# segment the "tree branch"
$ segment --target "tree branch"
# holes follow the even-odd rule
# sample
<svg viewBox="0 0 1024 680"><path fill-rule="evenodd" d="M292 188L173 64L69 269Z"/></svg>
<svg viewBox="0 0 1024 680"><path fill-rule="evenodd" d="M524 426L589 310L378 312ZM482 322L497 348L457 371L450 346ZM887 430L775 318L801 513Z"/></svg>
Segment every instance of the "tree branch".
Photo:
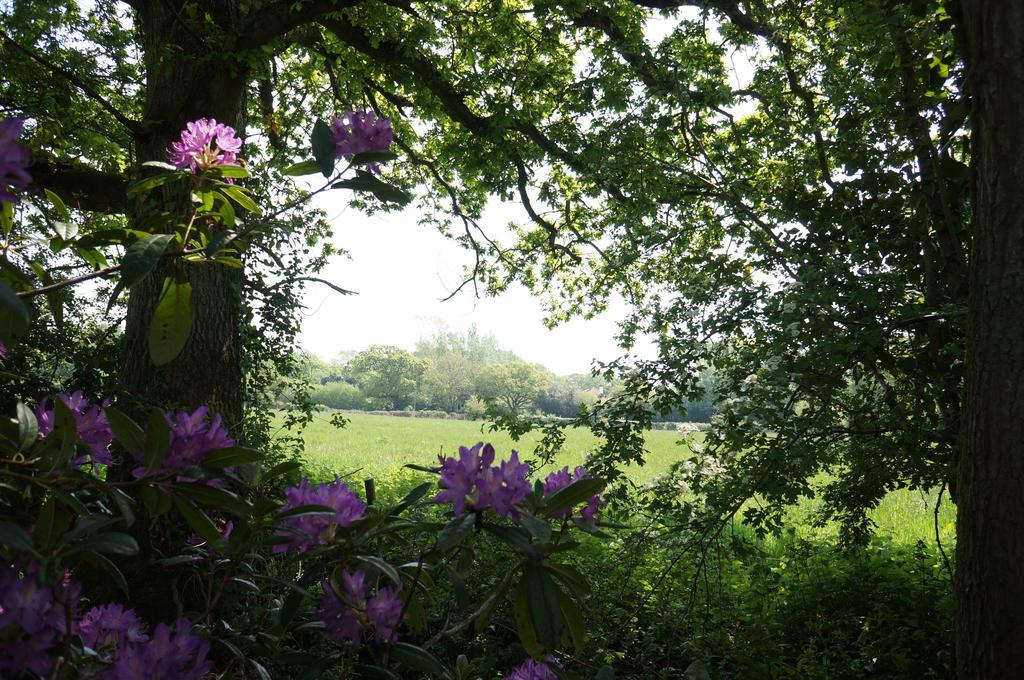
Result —
<svg viewBox="0 0 1024 680"><path fill-rule="evenodd" d="M329 13L358 5L362 0L314 0L301 5L298 9L294 9L295 3L291 0L281 0L263 6L243 19L240 24L233 46L234 51L243 51L253 49L268 43L294 29L303 25L320 19Z"/></svg>
<svg viewBox="0 0 1024 680"><path fill-rule="evenodd" d="M35 155L35 162L30 169L34 185L54 192L67 204L78 209L95 212L123 214L127 212L129 203L127 195L128 182L125 177L95 169L79 163L59 160L50 157Z"/></svg>
<svg viewBox="0 0 1024 680"><path fill-rule="evenodd" d="M7 44L36 62L67 80L77 87L85 94L96 102L126 128L133 133L141 132L142 128L140 123L124 115L94 89L72 72L51 62L33 51L21 45L0 29L0 37Z"/></svg>

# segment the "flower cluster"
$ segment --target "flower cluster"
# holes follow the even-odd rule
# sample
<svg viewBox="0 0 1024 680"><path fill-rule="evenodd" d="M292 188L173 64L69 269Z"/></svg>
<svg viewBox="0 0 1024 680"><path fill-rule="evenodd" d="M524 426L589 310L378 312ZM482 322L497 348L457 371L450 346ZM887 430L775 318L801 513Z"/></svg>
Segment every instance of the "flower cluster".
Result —
<svg viewBox="0 0 1024 680"><path fill-rule="evenodd" d="M558 676L545 662L538 662L532 659L527 659L525 662L503 678L503 680L558 680ZM554 657L548 656L546 660L549 663L554 663Z"/></svg>
<svg viewBox="0 0 1024 680"><path fill-rule="evenodd" d="M0 566L0 677L19 677L27 671L45 677L51 672L54 663L47 653L59 644L67 631L67 607L73 612L78 600L79 586L68 581L56 586L46 585L40 582L37 564L32 563L26 568Z"/></svg>
<svg viewBox="0 0 1024 680"><path fill-rule="evenodd" d="M83 455L75 458L71 463L76 467L85 464L87 459L91 459L92 468L99 464L108 465L114 463L109 447L114 437L106 417L100 405L91 404L82 391L78 390L69 395L62 393L57 398L64 403L74 416L78 438L88 446L89 456ZM45 399L37 405L35 412L39 428L39 435L45 438L53 431L55 422L55 410L48 407L49 399ZM110 401L103 401L102 407L108 406Z"/></svg>
<svg viewBox="0 0 1024 680"><path fill-rule="evenodd" d="M459 447L459 458L440 458L440 483L443 488L434 498L435 503L452 502L455 517L466 512L467 502L475 511L490 509L502 517L517 517L513 507L525 498L531 489L527 476L530 467L519 462L518 453L513 450L509 459L496 466L492 465L495 455L494 446L480 442L471 448Z"/></svg>
<svg viewBox="0 0 1024 680"><path fill-rule="evenodd" d="M200 172L216 165L240 165L237 156L241 149L242 141L237 137L234 129L213 119L202 118L186 124L186 129L181 132L181 141L172 143L167 155L170 163L179 169L188 169L194 172Z"/></svg>
<svg viewBox="0 0 1024 680"><path fill-rule="evenodd" d="M300 551L305 551L332 541L338 526L347 527L352 523L363 518L367 505L336 476L334 482L330 484L311 485L308 479L304 477L298 486L285 489L286 502L280 510L285 511L307 505L320 505L332 508L335 512L330 515L306 515L286 518L280 523L283 528L278 531L279 536L291 537L291 541L275 545L273 551L279 553L292 549Z"/></svg>
<svg viewBox="0 0 1024 680"><path fill-rule="evenodd" d="M0 204L5 202L15 204L20 200L11 190L25 188L31 181L31 177L26 169L30 163L30 155L27 149L16 142L17 138L22 134L24 123L21 119L11 118L0 122Z"/></svg>
<svg viewBox="0 0 1024 680"><path fill-rule="evenodd" d="M78 634L84 646L96 652L96 660L103 664L98 672L87 677L108 680L132 680L143 677L182 680L200 680L213 666L207 659L210 644L191 633L191 624L183 617L172 626L159 624L151 637L146 634L145 626L134 611L115 603L94 607L76 621L75 615L79 599L80 585L71 581L67 572L61 583L51 586L40 582L38 566L33 562L26 568L0 566L0 677L22 677L26 672L45 677L52 672L54 664L51 654L70 633Z"/></svg>
<svg viewBox="0 0 1024 680"><path fill-rule="evenodd" d="M330 126L331 140L335 143L336 158L351 158L357 154L369 151L384 151L388 149L393 140L393 132L390 119L377 117L373 111L349 111L340 116L334 116ZM378 170L377 164L368 164L368 168L372 173Z"/></svg>
<svg viewBox="0 0 1024 680"><path fill-rule="evenodd" d="M571 474L567 465L562 469L549 474L546 478L543 485L543 491L545 498L566 487L575 481L592 477L584 467L576 467ZM608 502L597 494L587 500L585 507L581 509L580 514L583 519L590 521L596 520L602 506ZM572 508L567 508L552 514L555 518L568 519L572 513Z"/></svg>
<svg viewBox="0 0 1024 680"><path fill-rule="evenodd" d="M322 582L324 596L321 602L322 611L317 618L324 622L327 636L335 640L349 640L357 649L361 642L363 632L371 630L378 641L389 643L396 641L396 631L400 624L403 606L399 596L399 589L390 587L379 588L375 595L367 599L367 587L364 574L360 569L354 572L342 571L338 590L334 588L328 579Z"/></svg>
<svg viewBox="0 0 1024 680"><path fill-rule="evenodd" d="M209 408L204 406L197 409L191 414L186 412L166 413L165 417L169 430L169 450L161 466L165 470L183 470L189 467L200 465L204 456L211 451L234 446L236 442L222 425L220 414L215 414L208 420ZM140 467L133 470L133 475L140 477L145 474L145 469ZM142 461L145 452L136 452L136 459ZM180 482L190 479L182 477Z"/></svg>
<svg viewBox="0 0 1024 680"><path fill-rule="evenodd" d="M207 658L210 643L191 633L191 623L185 618L179 618L172 626L162 623L157 625L150 640L143 644L133 644L122 641L112 665L100 677L111 680L131 680L139 678L158 680L199 680L212 670L212 664Z"/></svg>
<svg viewBox="0 0 1024 680"><path fill-rule="evenodd" d="M115 603L95 607L86 612L78 623L75 630L85 646L97 652L102 660L112 660L118 656L118 650L125 645L134 645L147 642L150 638L144 631L144 625L134 611Z"/></svg>

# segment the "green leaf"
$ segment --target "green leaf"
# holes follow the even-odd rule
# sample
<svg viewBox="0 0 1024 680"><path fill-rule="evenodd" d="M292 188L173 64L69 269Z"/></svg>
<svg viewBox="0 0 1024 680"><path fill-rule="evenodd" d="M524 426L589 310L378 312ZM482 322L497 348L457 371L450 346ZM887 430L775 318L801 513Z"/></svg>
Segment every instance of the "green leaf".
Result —
<svg viewBox="0 0 1024 680"><path fill-rule="evenodd" d="M141 164L144 167L151 167L165 170L173 172L177 172L179 168L169 163L161 161L148 161Z"/></svg>
<svg viewBox="0 0 1024 680"><path fill-rule="evenodd" d="M230 200L222 193L218 192L218 194L221 198L221 204L220 213L223 230L217 232L216 238L221 234L225 233L235 225L237 218L235 210ZM208 245L207 250L207 255L211 254L211 251ZM212 252L216 252L219 248L215 248ZM226 239L222 238L221 243Z"/></svg>
<svg viewBox="0 0 1024 680"><path fill-rule="evenodd" d="M131 556L138 553L138 545L133 537L127 534L119 532L108 532L92 536L75 545L69 554L93 553L101 553L126 556Z"/></svg>
<svg viewBox="0 0 1024 680"><path fill-rule="evenodd" d="M544 511L549 514L569 508L573 508L581 504L605 488L606 482L599 478L585 478L573 482L564 488L551 495L544 503Z"/></svg>
<svg viewBox="0 0 1024 680"><path fill-rule="evenodd" d="M320 171L324 177L329 177L332 173L334 169L336 150L335 144L331 138L330 129L328 125L321 120L317 120L314 125L311 136L311 148L316 163Z"/></svg>
<svg viewBox="0 0 1024 680"><path fill-rule="evenodd" d="M141 453L146 447L146 438L141 428L130 418L115 407L108 406L103 409L109 425L116 439L129 453L136 454Z"/></svg>
<svg viewBox="0 0 1024 680"><path fill-rule="evenodd" d="M61 198L55 193L48 189L44 188L44 192L59 220L66 222L71 219L69 210Z"/></svg>
<svg viewBox="0 0 1024 680"><path fill-rule="evenodd" d="M224 548L225 541L216 527L206 514L196 507L191 501L176 495L172 498L174 505L182 515L193 531L211 546L219 548Z"/></svg>
<svg viewBox="0 0 1024 680"><path fill-rule="evenodd" d="M301 176L313 174L318 172L322 172L322 166L314 160L306 160L292 165L284 170L282 174L289 176ZM333 167L333 159L332 161L332 169Z"/></svg>
<svg viewBox="0 0 1024 680"><path fill-rule="evenodd" d="M567 594L559 590L557 594L561 613L570 639L577 654L582 654L585 642L585 632L582 615L576 602Z"/></svg>
<svg viewBox="0 0 1024 680"><path fill-rule="evenodd" d="M549 543L551 536L551 528L549 523L546 519L542 519L525 512L520 512L520 523L539 543L544 544Z"/></svg>
<svg viewBox="0 0 1024 680"><path fill-rule="evenodd" d="M16 406L16 412L18 424L18 450L23 451L27 450L37 442L38 438L38 422L34 413L31 409L22 402L19 401Z"/></svg>
<svg viewBox="0 0 1024 680"><path fill-rule="evenodd" d="M408 643L398 642L390 649L390 658L415 671L433 676L444 677L448 671L445 667L434 655L422 648Z"/></svg>
<svg viewBox="0 0 1024 680"><path fill-rule="evenodd" d="M390 508L388 514L392 516L398 515L412 505L421 499L430 489L433 485L430 481L417 486L408 493L401 501Z"/></svg>
<svg viewBox="0 0 1024 680"><path fill-rule="evenodd" d="M237 203L241 207L246 210L255 214L261 214L260 208L243 188L231 185L224 185L220 187L221 192L225 194Z"/></svg>
<svg viewBox="0 0 1024 680"><path fill-rule="evenodd" d="M53 224L54 230L57 235L58 236L65 241L69 241L75 238L79 232L79 226L74 223L66 221L55 221Z"/></svg>
<svg viewBox="0 0 1024 680"><path fill-rule="evenodd" d="M147 429L144 462L146 470L150 472L160 467L169 451L170 437L169 428L164 413L159 409L155 408L150 411Z"/></svg>
<svg viewBox="0 0 1024 680"><path fill-rule="evenodd" d="M354 155L350 161L351 165L365 165L373 163L381 163L394 160L399 157L397 153L390 151L368 151Z"/></svg>
<svg viewBox="0 0 1024 680"><path fill-rule="evenodd" d="M368 173L357 171L357 177L341 180L332 184L331 189L347 189L355 191L372 193L382 201L396 203L404 205L412 201L412 195L407 192L382 181Z"/></svg>
<svg viewBox="0 0 1024 680"><path fill-rule="evenodd" d="M485 523L483 529L501 540L514 550L535 559L540 557L540 552L536 545L532 544L529 537L521 530L517 528L500 525Z"/></svg>
<svg viewBox="0 0 1024 680"><path fill-rule="evenodd" d="M34 531L34 535L39 544L43 548L49 547L55 543L57 538L66 530L70 518L64 510L59 507L54 496L50 495L42 505Z"/></svg>
<svg viewBox="0 0 1024 680"><path fill-rule="evenodd" d="M125 594L126 598L130 596L130 590L126 580L123 574L116 564L104 555L95 552L84 556L84 559L97 565L102 569L107 572L119 589Z"/></svg>
<svg viewBox="0 0 1024 680"><path fill-rule="evenodd" d="M214 508L218 510L231 513L241 517L247 517L251 515L252 507L247 501L226 490L201 483L178 482L171 485L175 493L183 495L205 506Z"/></svg>
<svg viewBox="0 0 1024 680"><path fill-rule="evenodd" d="M11 287L5 282L0 279L0 306L8 311L18 320L22 322L26 327L29 322L29 313L27 308Z"/></svg>
<svg viewBox="0 0 1024 680"><path fill-rule="evenodd" d="M560 582L568 588L576 597L581 598L590 593L591 589L590 585L584 576L574 566L556 563L547 563L547 570Z"/></svg>
<svg viewBox="0 0 1024 680"><path fill-rule="evenodd" d="M17 551L28 552L32 550L33 544L31 536L22 528L10 522L0 522L0 545L5 545Z"/></svg>
<svg viewBox="0 0 1024 680"><path fill-rule="evenodd" d="M538 639L530 613L529 598L525 587L521 583L517 589L515 598L514 617L517 632L520 642L527 653L533 657L540 657L544 655L545 649Z"/></svg>
<svg viewBox="0 0 1024 680"><path fill-rule="evenodd" d="M525 566L522 583L527 596L531 620L539 642L549 652L557 648L561 638L563 623L558 595L560 591L541 564L531 562Z"/></svg>
<svg viewBox="0 0 1024 680"><path fill-rule="evenodd" d="M158 234L138 240L128 247L121 262L121 275L120 280L124 288L129 288L143 279L156 265L163 255L174 236L170 234Z"/></svg>
<svg viewBox="0 0 1024 680"><path fill-rule="evenodd" d="M337 511L333 508L322 505L309 504L303 505L278 513L275 517L276 520L315 515L334 515Z"/></svg>
<svg viewBox="0 0 1024 680"><path fill-rule="evenodd" d="M187 281L178 282L172 277L167 277L149 328L148 341L150 356L156 366L166 365L178 356L187 343L193 323L193 307L191 297L192 287Z"/></svg>
<svg viewBox="0 0 1024 680"><path fill-rule="evenodd" d="M356 556L354 561L367 565L372 570L374 570L388 577L396 585L401 586L402 582L401 578L397 570L393 566L377 556Z"/></svg>
<svg viewBox="0 0 1024 680"><path fill-rule="evenodd" d="M235 466L249 463L258 462L262 459L263 454L257 450L239 446L235 446L210 451L203 458L201 462L202 466L207 467L222 468Z"/></svg>
<svg viewBox="0 0 1024 680"><path fill-rule="evenodd" d="M475 513L468 512L451 520L442 530L437 537L436 544L437 550L446 551L460 543L472 530L475 520Z"/></svg>
<svg viewBox="0 0 1024 680"><path fill-rule="evenodd" d="M180 173L176 168L174 172L163 173L144 178L134 183L128 187L127 192L130 195L147 192L177 178Z"/></svg>
<svg viewBox="0 0 1024 680"><path fill-rule="evenodd" d="M207 171L210 176L232 178L247 178L251 176L247 169L243 166L231 165L218 165L211 168Z"/></svg>

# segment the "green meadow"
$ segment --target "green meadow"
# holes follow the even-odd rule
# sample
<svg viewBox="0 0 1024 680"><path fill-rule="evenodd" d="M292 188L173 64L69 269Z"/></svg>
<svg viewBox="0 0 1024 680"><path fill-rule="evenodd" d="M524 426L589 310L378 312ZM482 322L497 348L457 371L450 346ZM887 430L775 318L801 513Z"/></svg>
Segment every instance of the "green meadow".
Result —
<svg viewBox="0 0 1024 680"><path fill-rule="evenodd" d="M322 479L336 474L357 479L374 478L382 490L393 484L406 485L412 473L402 467L407 464L430 465L436 462L438 454L454 455L460 445L471 445L479 441L492 442L501 458L515 448L524 459L530 457L540 437L539 433L531 433L514 442L507 433L486 431L486 423L475 421L402 417L349 413L347 426L341 429L331 426L327 414L317 414L315 421L305 431L305 462ZM880 533L902 544L912 544L920 540L935 545L935 492L897 490L889 494L871 515ZM640 485L666 470L674 462L688 457L690 452L684 437L700 436L660 430L646 432L647 465L627 467L627 474ZM552 469L583 464L588 453L596 447L598 440L590 431L574 427L567 432L565 444L553 465L541 469L542 474ZM835 527L815 527L813 521L816 500L806 499L791 510L790 515L796 533L809 538L834 535ZM947 496L938 511L938 529L946 551L952 549L955 533L955 511Z"/></svg>

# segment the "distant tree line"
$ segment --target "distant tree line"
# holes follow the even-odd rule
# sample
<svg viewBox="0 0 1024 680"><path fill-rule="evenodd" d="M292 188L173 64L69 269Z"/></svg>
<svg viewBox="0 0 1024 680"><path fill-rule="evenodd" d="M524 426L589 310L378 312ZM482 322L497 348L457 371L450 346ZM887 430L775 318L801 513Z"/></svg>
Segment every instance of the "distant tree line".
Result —
<svg viewBox="0 0 1024 680"><path fill-rule="evenodd" d="M421 339L412 352L390 345L374 345L360 352L342 352L335 361L325 361L311 354L302 355L306 377L314 386L311 396L313 401L329 408L352 410L433 410L483 417L488 406L509 413L538 413L561 417L576 417L582 405L591 405L623 388L618 382L586 373L557 375L540 364L531 364L512 352L501 348L494 334L482 334L472 327L464 333L441 331L429 338ZM704 398L664 416L663 420L708 421L713 413L713 387L709 378Z"/></svg>

